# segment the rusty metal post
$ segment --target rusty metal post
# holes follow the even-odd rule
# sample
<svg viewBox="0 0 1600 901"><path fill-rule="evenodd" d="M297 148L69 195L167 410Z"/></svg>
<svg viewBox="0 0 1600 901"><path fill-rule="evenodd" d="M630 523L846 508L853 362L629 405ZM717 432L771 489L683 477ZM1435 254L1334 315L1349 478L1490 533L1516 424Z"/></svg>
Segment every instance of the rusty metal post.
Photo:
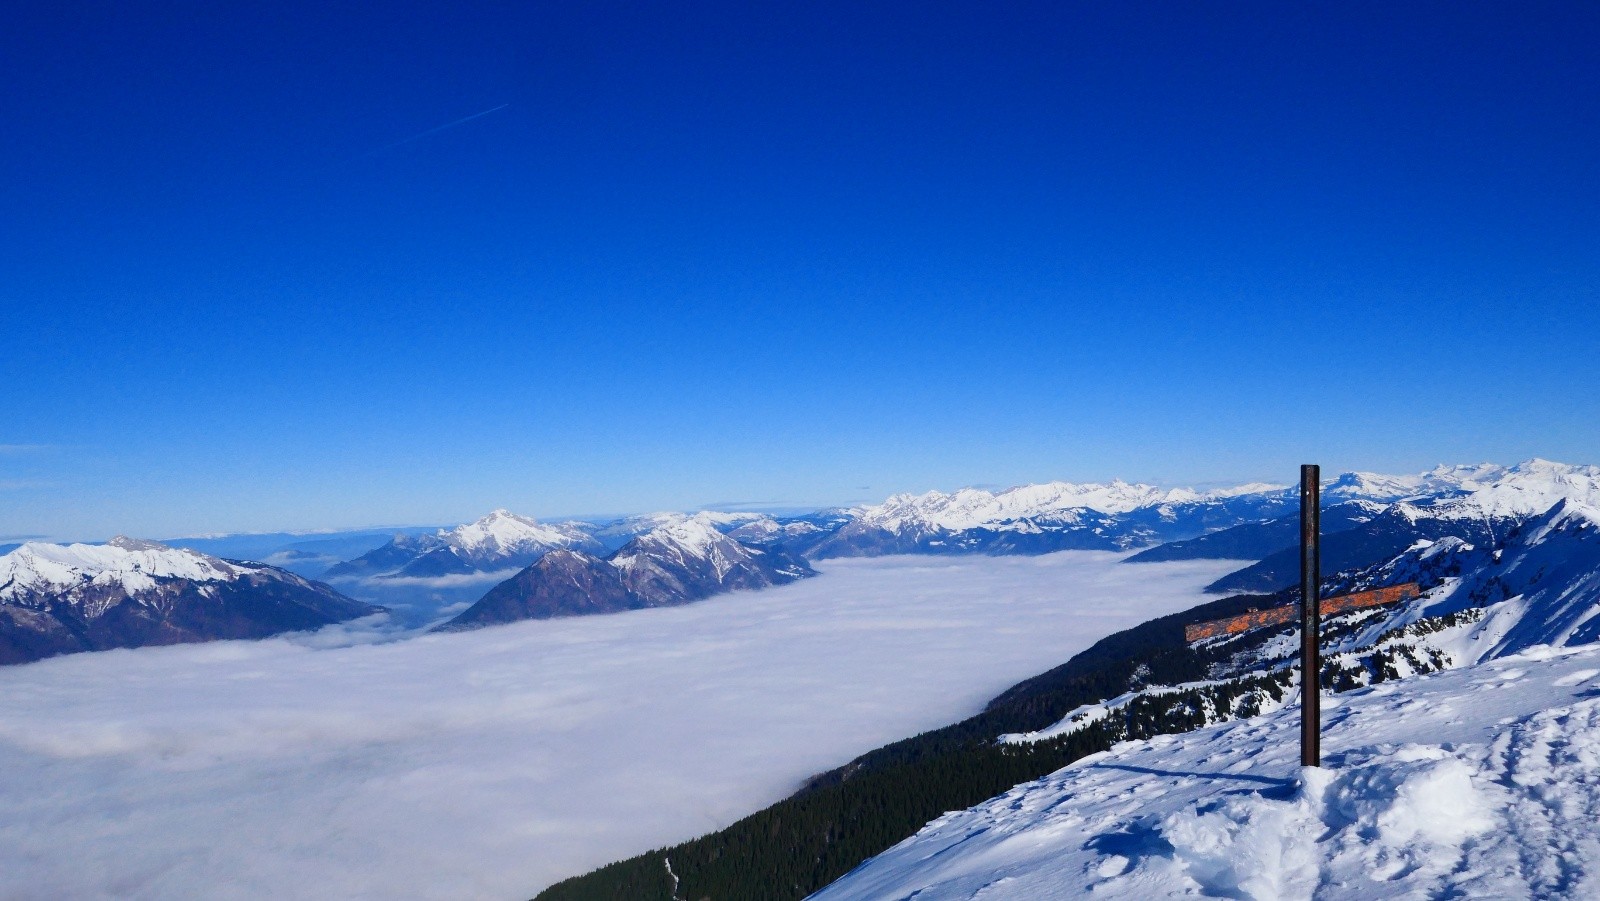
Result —
<svg viewBox="0 0 1600 901"><path fill-rule="evenodd" d="M1300 528L1302 602L1301 609L1301 677L1302 699L1301 766L1320 766L1320 620L1320 466L1313 464L1301 466L1300 499L1301 503Z"/></svg>

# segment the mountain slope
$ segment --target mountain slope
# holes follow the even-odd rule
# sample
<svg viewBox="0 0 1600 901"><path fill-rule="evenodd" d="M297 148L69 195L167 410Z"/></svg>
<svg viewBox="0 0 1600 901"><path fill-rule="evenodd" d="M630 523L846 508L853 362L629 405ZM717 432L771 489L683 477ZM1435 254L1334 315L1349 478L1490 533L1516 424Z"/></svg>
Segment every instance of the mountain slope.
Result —
<svg viewBox="0 0 1600 901"><path fill-rule="evenodd" d="M1081 760L969 810L948 814L813 897L818 901L912 897L934 901L1093 897L1144 899L1203 895L1252 899L1365 899L1379 897L1589 897L1600 883L1600 845L1584 838L1600 803L1592 762L1600 752L1600 699L1594 698L1600 648L1589 646L1567 652L1535 652L1420 680L1336 696L1325 702L1324 769L1302 771L1297 764L1298 707L1192 733L1141 740Z"/></svg>
<svg viewBox="0 0 1600 901"><path fill-rule="evenodd" d="M258 638L282 632L311 629L376 612L381 609L354 601L323 585L270 566L229 561L152 542L119 537L102 546L28 543L0 558L0 664L25 662L64 653L232 638Z"/></svg>

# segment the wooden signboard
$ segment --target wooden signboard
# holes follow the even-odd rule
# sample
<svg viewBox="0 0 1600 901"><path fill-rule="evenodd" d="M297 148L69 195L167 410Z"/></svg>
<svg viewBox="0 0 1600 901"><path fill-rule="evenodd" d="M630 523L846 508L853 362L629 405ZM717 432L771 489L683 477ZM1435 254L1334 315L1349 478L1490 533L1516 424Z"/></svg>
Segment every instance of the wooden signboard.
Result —
<svg viewBox="0 0 1600 901"><path fill-rule="evenodd" d="M1300 613L1298 605L1289 605L1245 613L1232 617L1185 626L1185 639L1191 643L1224 635L1237 634L1258 628L1285 624L1295 621ZM1390 604L1412 599L1420 595L1420 586L1416 583L1405 584L1345 595L1322 600L1319 606L1320 616L1328 616L1352 610Z"/></svg>

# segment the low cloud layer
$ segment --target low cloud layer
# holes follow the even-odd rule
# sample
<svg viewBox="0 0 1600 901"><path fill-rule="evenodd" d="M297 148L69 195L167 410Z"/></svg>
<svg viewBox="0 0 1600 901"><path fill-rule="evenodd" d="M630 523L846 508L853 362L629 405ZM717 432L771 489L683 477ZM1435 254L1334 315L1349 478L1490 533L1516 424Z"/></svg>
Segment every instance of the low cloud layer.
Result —
<svg viewBox="0 0 1600 901"><path fill-rule="evenodd" d="M1059 663L1111 631L1200 602L1199 588L1231 567L1213 562L1120 566L1112 554L1071 552L1033 558L895 558L826 562L822 577L763 592L734 594L679 608L539 622L370 645L383 629L358 626L318 639L239 642L78 655L0 671L0 863L5 897L236 898L526 898L552 882L603 863L715 829L791 792L802 779L887 741L967 716L1009 684Z"/></svg>
<svg viewBox="0 0 1600 901"><path fill-rule="evenodd" d="M380 587L397 587L431 589L443 589L493 585L513 577L521 570L518 566L499 570L425 577L421 576L387 576L367 581Z"/></svg>

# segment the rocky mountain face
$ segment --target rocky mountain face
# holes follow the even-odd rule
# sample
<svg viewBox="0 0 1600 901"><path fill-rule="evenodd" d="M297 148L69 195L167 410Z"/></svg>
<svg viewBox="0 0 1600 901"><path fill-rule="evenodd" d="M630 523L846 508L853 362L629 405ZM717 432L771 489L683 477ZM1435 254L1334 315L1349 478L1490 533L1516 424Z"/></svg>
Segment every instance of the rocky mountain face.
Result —
<svg viewBox="0 0 1600 901"><path fill-rule="evenodd" d="M349 561L330 568L323 577L331 581L410 578L427 579L453 575L469 575L525 567L552 550L567 548L595 552L602 548L585 524L569 522L547 524L500 509L474 522L429 534L396 536L391 542Z"/></svg>
<svg viewBox="0 0 1600 901"><path fill-rule="evenodd" d="M482 599L444 626L444 630L458 630L526 619L608 612L682 604L732 590L763 588L790 582L816 574L806 562L780 548L745 544L716 528L729 525L716 515L696 514L665 521L605 558L574 550L553 551L488 592Z"/></svg>
<svg viewBox="0 0 1600 901"><path fill-rule="evenodd" d="M267 565L229 561L148 541L118 537L104 545L28 543L0 557L0 664L27 662L64 653L235 638L259 638L290 631L308 630L373 613L382 609L351 600L327 586Z"/></svg>

